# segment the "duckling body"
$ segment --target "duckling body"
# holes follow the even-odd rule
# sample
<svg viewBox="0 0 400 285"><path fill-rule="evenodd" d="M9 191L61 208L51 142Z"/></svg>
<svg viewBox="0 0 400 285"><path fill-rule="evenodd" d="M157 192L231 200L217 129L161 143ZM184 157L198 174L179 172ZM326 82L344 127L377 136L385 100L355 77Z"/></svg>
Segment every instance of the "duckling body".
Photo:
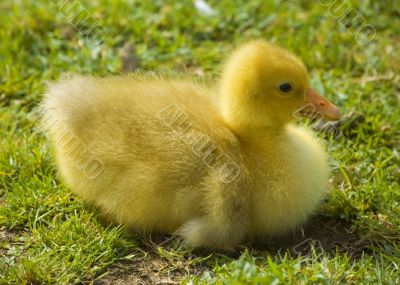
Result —
<svg viewBox="0 0 400 285"><path fill-rule="evenodd" d="M251 96L259 97L259 78L250 78L245 74L230 73L229 66L251 51L271 50L279 55L288 53L261 40L241 47L227 64L226 71L216 86L208 87L190 80L159 78L146 78L142 76L102 78L75 76L50 86L42 105L44 112L43 123L53 143L57 164L62 176L71 189L85 200L92 202L118 222L135 230L145 232L157 231L179 234L189 245L216 248L228 248L246 240L263 239L267 237L286 233L301 225L314 210L326 193L329 170L326 154L317 139L307 130L291 125L290 115L304 100L304 96L294 94L292 99L277 97L269 98L270 105L253 104ZM277 106L277 100L283 100L285 115L271 115L271 108ZM257 69L258 59L246 59L246 70ZM296 63L300 71L302 67L294 58L288 58Z"/></svg>

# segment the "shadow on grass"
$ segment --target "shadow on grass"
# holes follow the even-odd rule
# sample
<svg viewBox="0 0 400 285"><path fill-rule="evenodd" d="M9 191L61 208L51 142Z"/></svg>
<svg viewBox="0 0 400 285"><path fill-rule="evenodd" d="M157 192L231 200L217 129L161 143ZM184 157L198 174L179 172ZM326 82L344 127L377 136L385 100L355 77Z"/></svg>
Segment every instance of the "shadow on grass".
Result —
<svg viewBox="0 0 400 285"><path fill-rule="evenodd" d="M184 246L180 240L167 235L140 237L139 244L140 252L131 260L123 260L110 267L105 276L97 280L94 284L179 284L179 280L190 275L201 275L204 271L212 269L216 262L220 264L226 263L240 257L245 250L249 251L252 256L260 256L264 257L280 253L288 253L294 258L301 256L309 256L313 250L322 251L333 256L338 253L345 254L356 260L364 252L368 251L368 242L361 239L359 235L355 232L354 227L351 223L338 219L321 216L316 216L302 229L287 237L276 240L271 240L265 245L258 244L247 246L240 246L237 250L230 252L220 252L200 250L191 251Z"/></svg>
<svg viewBox="0 0 400 285"><path fill-rule="evenodd" d="M260 250L268 250L269 252L288 251L293 257L300 256L309 256L313 249L317 251L323 251L328 254L334 255L338 253L346 254L353 259L357 259L361 256L363 252L367 251L368 241L363 240L356 231L352 223L340 219L321 216L315 216L300 230L288 236L277 241L272 240L267 247L256 245L253 249Z"/></svg>

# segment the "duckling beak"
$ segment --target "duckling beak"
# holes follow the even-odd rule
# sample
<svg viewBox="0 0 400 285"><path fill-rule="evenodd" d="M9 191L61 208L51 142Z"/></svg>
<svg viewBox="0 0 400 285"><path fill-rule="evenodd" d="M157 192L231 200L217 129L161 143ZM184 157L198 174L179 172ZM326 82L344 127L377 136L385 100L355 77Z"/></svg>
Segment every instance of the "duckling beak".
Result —
<svg viewBox="0 0 400 285"><path fill-rule="evenodd" d="M306 94L305 99L306 106L303 108L302 113L308 115L322 115L324 119L331 120L339 120L342 116L340 111L338 107L333 104L314 90L310 88L308 89Z"/></svg>

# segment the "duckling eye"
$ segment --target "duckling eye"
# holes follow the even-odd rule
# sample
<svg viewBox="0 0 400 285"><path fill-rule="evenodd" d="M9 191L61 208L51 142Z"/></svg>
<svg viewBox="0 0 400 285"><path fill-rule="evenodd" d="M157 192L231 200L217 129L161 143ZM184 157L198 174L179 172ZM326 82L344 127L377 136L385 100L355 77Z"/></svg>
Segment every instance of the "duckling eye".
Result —
<svg viewBox="0 0 400 285"><path fill-rule="evenodd" d="M283 84L279 85L279 90L284 93L287 93L291 91L292 90L292 86L291 84L286 82L287 83L281 83Z"/></svg>

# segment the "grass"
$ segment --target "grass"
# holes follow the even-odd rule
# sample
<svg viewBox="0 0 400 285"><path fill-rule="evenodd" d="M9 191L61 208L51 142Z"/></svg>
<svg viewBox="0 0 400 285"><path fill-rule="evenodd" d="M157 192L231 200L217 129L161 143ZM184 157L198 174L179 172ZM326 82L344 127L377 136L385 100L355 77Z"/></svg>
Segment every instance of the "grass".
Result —
<svg viewBox="0 0 400 285"><path fill-rule="evenodd" d="M238 284L399 284L400 242L400 68L399 10L389 1L347 1L377 32L371 43L361 44L356 40L354 29L340 25L328 8L318 3L328 1L208 1L218 14L210 16L199 15L191 1L81 1L89 15L106 31L103 43L97 46L83 37L67 19L66 10L61 10L51 1L34 1L22 0L1 2L0 40L0 284L108 283L125 282L147 283ZM141 70L186 70L193 73L217 75L219 62L235 45L255 37L263 37L289 49L303 58L309 68L313 85L339 106L345 114L355 112L363 116L365 121L341 129L343 136L339 139L322 135L328 146L333 170L329 198L321 206L316 217L302 230L285 242L272 242L270 246L262 248L247 246L229 255L218 253L193 252L176 239L163 237L138 237L117 226L104 226L91 208L85 205L64 186L57 173L45 139L32 118L31 112L39 101L48 81L57 79L64 72L72 72L103 75L118 74L121 68L120 49L128 40L135 46Z"/></svg>

